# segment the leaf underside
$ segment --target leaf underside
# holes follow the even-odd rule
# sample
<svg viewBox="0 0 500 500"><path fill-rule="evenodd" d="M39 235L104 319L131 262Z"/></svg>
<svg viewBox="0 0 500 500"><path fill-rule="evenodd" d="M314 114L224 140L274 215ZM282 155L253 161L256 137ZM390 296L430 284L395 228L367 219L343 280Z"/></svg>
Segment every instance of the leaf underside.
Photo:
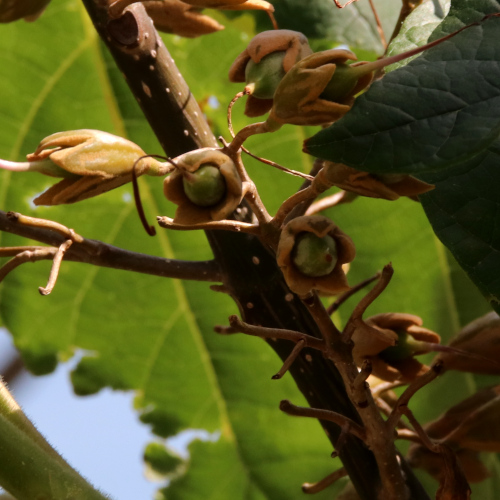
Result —
<svg viewBox="0 0 500 500"><path fill-rule="evenodd" d="M435 190L420 197L423 207L436 233L496 310L500 311L500 240L498 235L500 224L499 199L494 187L498 185L498 168L494 167L500 129L500 18L492 17L446 41L373 84L369 91L359 97L351 112L329 128L320 132L306 142L308 152L319 157L347 164L356 168L374 173L409 173L436 185ZM432 35L431 41L500 10L500 5L493 1L472 2L463 0L453 3L449 15ZM423 22L420 33L416 23L395 44L391 53L411 47L408 34L420 45L426 41L422 34L428 32L428 26ZM435 22L435 13L429 12L429 23Z"/></svg>

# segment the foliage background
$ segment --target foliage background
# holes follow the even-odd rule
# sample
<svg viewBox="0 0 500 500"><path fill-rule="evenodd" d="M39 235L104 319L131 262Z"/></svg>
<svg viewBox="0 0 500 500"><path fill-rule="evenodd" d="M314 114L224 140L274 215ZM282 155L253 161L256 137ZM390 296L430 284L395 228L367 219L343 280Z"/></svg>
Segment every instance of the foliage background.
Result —
<svg viewBox="0 0 500 500"><path fill-rule="evenodd" d="M158 435L165 438L189 427L221 432L217 443L192 443L191 462L186 473L172 482L167 498L184 500L204 498L253 500L299 498L301 482L318 480L339 465L328 458L331 450L318 424L307 419L294 419L278 412L278 402L285 397L297 404L305 403L289 376L279 381L269 380L281 362L261 340L242 336L220 337L212 332L213 324L224 324L236 308L226 296L210 292L207 284L169 280L64 262L57 287L49 297L40 297L36 287L45 284L51 263L43 262L19 268L0 285L0 312L3 324L10 330L30 370L40 375L53 371L58 362L65 362L78 352L84 355L72 375L73 388L80 395L92 394L105 387L136 392L135 406L140 417ZM162 153L137 105L97 37L80 2L76 0L54 0L36 24L20 22L0 27L0 158L20 161L46 136L57 131L84 128L101 129L133 140L149 153ZM391 260L397 273L387 292L372 307L369 313L402 311L423 316L426 326L439 332L445 341L464 324L489 310L487 304L434 235L420 205L407 199L392 203L362 198L350 206L341 206L327 214L354 239L359 253L348 274L351 284L366 278ZM210 259L210 251L202 232L159 232L155 239L143 233L133 206L130 186L78 205L59 207L34 207L31 200L50 184L45 178L0 173L0 208L60 221L83 235L131 250L172 258ZM165 35L166 44L216 132L228 138L225 106L240 87L226 82L228 66L254 33L254 20L249 14L227 21L225 31L193 41ZM374 58L380 47L375 40L367 3L358 3L340 13L327 1L315 0L303 12L334 25L316 24L317 35L326 35L328 42L350 43L365 58ZM489 380L462 374L448 374L417 395L413 404L418 419L427 422ZM301 153L302 141L315 131L287 126L275 134L247 141L252 152L298 170L307 171L313 159ZM249 159L246 163L270 212L298 188L300 181ZM161 180L141 180L142 194L149 217L174 214L174 207L163 198ZM493 500L500 490L500 467L497 458L489 457L492 479L474 488L478 499ZM383 0L380 14L386 18L399 10L398 2ZM27 244L11 234L0 234L1 246ZM275 6L290 9L304 8L305 2L277 0ZM335 317L340 325L348 317L352 301ZM241 105L235 106L235 129L242 128ZM436 487L425 475L421 475L431 489ZM331 490L316 497L333 498ZM331 18L319 13L329 11Z"/></svg>

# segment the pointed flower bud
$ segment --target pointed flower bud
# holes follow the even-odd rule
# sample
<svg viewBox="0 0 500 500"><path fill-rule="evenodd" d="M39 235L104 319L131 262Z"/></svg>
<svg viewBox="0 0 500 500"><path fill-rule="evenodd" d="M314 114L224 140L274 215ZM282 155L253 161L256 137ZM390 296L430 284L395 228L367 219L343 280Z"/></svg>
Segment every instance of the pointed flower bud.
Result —
<svg viewBox="0 0 500 500"><path fill-rule="evenodd" d="M351 238L344 233L331 221L327 218L322 216L302 216L292 220L283 228L277 250L277 261L291 290L301 296L305 296L313 290L317 290L330 294L334 294L344 291L349 288L343 266L353 260L355 256L355 248Z"/></svg>
<svg viewBox="0 0 500 500"><path fill-rule="evenodd" d="M46 7L50 2L50 0L0 0L0 23L7 23L18 20L23 18L27 21L34 21L42 14Z"/></svg>
<svg viewBox="0 0 500 500"><path fill-rule="evenodd" d="M401 196L406 196L418 202L418 195L432 190L434 186L421 181L414 177L409 175L386 174L380 175L376 175L361 171L340 163L336 163L324 160L322 169L318 174L313 182L320 184L331 186L336 186L346 191L373 198L379 198L389 200L397 200Z"/></svg>
<svg viewBox="0 0 500 500"><path fill-rule="evenodd" d="M35 205L54 205L74 203L97 195L132 181L132 171L135 161L146 154L141 148L132 142L125 139L102 131L87 129L55 133L42 140L34 153L27 155L27 162L17 163L0 160L0 168L15 171L33 171L54 177L64 178L34 200ZM136 174L165 175L170 169L156 160L148 157L139 162L136 168Z"/></svg>
<svg viewBox="0 0 500 500"><path fill-rule="evenodd" d="M247 91L251 91L246 104L245 115L252 117L263 115L271 109L273 97L276 89L284 75L294 66L296 62L312 53L306 37L301 33L289 30L273 30L260 33L252 39L245 50L236 58L229 71L229 81L234 82L247 82Z"/></svg>
<svg viewBox="0 0 500 500"><path fill-rule="evenodd" d="M394 381L399 380L408 382L427 371L428 367L424 365L414 358L415 355L426 353L432 350L432 345L439 343L440 339L439 335L432 331L422 327L422 319L417 316L401 313L385 313L370 317L357 327L352 337L354 343L353 358L359 367L366 358L372 362L372 374L385 381Z"/></svg>
<svg viewBox="0 0 500 500"><path fill-rule="evenodd" d="M496 312L491 312L467 325L449 342L450 346L458 349L465 353L453 352L446 352L440 353L437 359L443 360L444 369L458 370L473 373L489 375L500 375L500 318ZM471 356L466 356L468 352Z"/></svg>
<svg viewBox="0 0 500 500"><path fill-rule="evenodd" d="M437 442L445 444L454 450L466 477L469 482L478 482L487 478L490 474L480 459L479 452L485 451L500 452L500 386L483 389L452 407L437 419L424 427L427 434ZM443 460L441 456L430 451L421 444L414 444L409 448L408 461L413 467L422 468L439 480L443 470Z"/></svg>
<svg viewBox="0 0 500 500"><path fill-rule="evenodd" d="M154 0L142 2L148 14L152 19L157 29L164 32L174 34L179 36L192 38L222 30L225 27L219 23L214 19L201 13L201 9L188 4L179 0Z"/></svg>
<svg viewBox="0 0 500 500"><path fill-rule="evenodd" d="M203 148L183 154L172 161L178 167L164 182L164 193L167 199L178 205L174 220L175 223L184 224L195 224L226 219L239 205L243 197L243 191L242 182L232 159L217 148Z"/></svg>

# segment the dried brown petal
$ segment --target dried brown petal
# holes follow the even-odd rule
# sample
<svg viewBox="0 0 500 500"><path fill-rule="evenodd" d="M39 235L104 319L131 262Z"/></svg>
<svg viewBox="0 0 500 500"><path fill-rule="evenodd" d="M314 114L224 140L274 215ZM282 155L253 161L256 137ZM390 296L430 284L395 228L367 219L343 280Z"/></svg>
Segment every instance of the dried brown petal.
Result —
<svg viewBox="0 0 500 500"><path fill-rule="evenodd" d="M436 420L426 425L425 430L430 437L439 443L445 444L454 450L468 481L477 482L484 480L489 476L489 472L480 459L479 452L484 451L500 452L500 386L483 389L451 408ZM441 456L431 452L419 444L414 444L410 447L408 458L411 465L422 468L439 480L443 467L443 460Z"/></svg>
<svg viewBox="0 0 500 500"><path fill-rule="evenodd" d="M156 28L161 31L175 34L179 36L192 38L222 30L225 27L212 18L201 13L201 9L178 0L158 0L154 1L145 1L143 4L148 14L153 20Z"/></svg>
<svg viewBox="0 0 500 500"><path fill-rule="evenodd" d="M471 354L473 356L462 355L458 353L451 352L447 353L440 353L437 358L443 361L445 369L458 370L473 373L495 375L500 374L500 318L497 313L491 312L467 325L450 341L449 345L456 348Z"/></svg>
<svg viewBox="0 0 500 500"><path fill-rule="evenodd" d="M417 201L417 195L430 191L434 186L421 181L410 175L385 176L379 176L357 170L344 164L324 161L322 170L318 174L314 182L319 183L336 186L344 190L368 197L390 200L397 200L401 196L407 196Z"/></svg>
<svg viewBox="0 0 500 500"><path fill-rule="evenodd" d="M164 193L167 199L178 205L174 219L175 224L195 224L226 219L239 205L244 195L242 183L233 161L218 148L203 148L183 154L172 161L177 165L188 172L194 172L204 165L211 165L217 167L224 178L226 185L226 192L223 199L213 207L202 207L194 204L184 192L183 177L181 170L175 170L164 182Z"/></svg>
<svg viewBox="0 0 500 500"><path fill-rule="evenodd" d="M292 220L284 227L281 234L277 252L277 261L291 290L301 296L305 296L313 290L317 290L329 294L336 294L349 288L343 265L352 261L355 256L355 248L351 238L344 233L328 218L321 216L302 216ZM297 269L292 260L292 252L294 248L297 236L304 232L310 232L319 237L330 235L336 243L337 255L337 262L332 272L326 276L312 277L304 275Z"/></svg>

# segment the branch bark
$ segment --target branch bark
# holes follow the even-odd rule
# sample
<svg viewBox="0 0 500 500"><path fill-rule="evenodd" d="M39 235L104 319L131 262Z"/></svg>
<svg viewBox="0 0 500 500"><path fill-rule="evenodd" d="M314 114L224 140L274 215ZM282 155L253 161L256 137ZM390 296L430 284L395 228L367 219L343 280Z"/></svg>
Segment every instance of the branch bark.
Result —
<svg viewBox="0 0 500 500"><path fill-rule="evenodd" d="M222 277L219 267L215 261L185 261L162 258L129 251L95 240L82 238L82 242L75 242L67 251L64 256L65 261L81 262L98 266L135 272L163 277L210 282L220 282ZM34 227L18 224L7 216L6 212L0 211L0 230L14 234L56 247L58 247L65 241L65 237L50 229L38 227ZM53 253L48 253L43 259L53 259Z"/></svg>

